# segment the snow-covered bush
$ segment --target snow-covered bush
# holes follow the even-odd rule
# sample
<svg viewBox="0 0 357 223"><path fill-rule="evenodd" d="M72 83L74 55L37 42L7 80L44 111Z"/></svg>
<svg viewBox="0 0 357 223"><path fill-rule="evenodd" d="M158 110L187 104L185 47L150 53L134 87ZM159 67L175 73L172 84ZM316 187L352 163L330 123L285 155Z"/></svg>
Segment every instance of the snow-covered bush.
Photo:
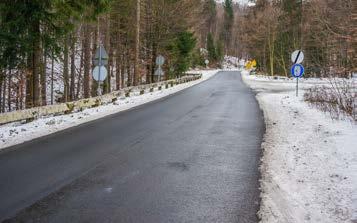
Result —
<svg viewBox="0 0 357 223"><path fill-rule="evenodd" d="M356 84L354 80L343 79L331 78L329 81L329 85L316 86L307 90L304 95L304 99L311 104L326 112L330 113L332 118L336 119L348 116L352 118L355 121L357 121L357 91Z"/></svg>

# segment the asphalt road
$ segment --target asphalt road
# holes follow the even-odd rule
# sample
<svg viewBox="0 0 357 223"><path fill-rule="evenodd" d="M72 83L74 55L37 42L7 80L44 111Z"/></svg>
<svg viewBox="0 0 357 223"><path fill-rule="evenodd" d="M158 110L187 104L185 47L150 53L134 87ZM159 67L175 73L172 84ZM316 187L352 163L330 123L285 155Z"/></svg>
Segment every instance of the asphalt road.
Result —
<svg viewBox="0 0 357 223"><path fill-rule="evenodd" d="M259 175L258 168L261 151L260 146L264 129L262 115L253 94L242 82L238 72L221 72L209 80L172 96L120 113L10 148L0 152L0 221L9 222L117 222L143 222L147 223L172 222L240 222L257 222L256 212L259 206Z"/></svg>

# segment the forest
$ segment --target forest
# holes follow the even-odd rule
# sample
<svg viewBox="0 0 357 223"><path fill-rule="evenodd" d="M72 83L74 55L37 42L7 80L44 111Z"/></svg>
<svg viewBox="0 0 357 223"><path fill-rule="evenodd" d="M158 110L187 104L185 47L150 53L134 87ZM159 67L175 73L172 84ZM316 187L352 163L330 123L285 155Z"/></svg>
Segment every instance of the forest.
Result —
<svg viewBox="0 0 357 223"><path fill-rule="evenodd" d="M163 55L166 59L164 67L165 79L170 79L184 75L190 68L205 67L205 59L210 61L209 67L219 67L225 55L231 55L243 59L256 59L258 63L257 71L270 75L280 75L289 76L290 54L294 49L302 49L306 54L305 64L308 76L324 76L333 75L345 77L356 71L357 13L353 0L261 0L251 1L247 4L230 0L226 0L221 3L214 0L30 0L1 0L0 5L0 112L6 112L70 101L97 96L97 82L92 79L93 58L98 47L103 46L108 53L109 58L107 68L109 73L103 84L104 93L119 90L126 87L155 82L156 56Z"/></svg>
<svg viewBox="0 0 357 223"><path fill-rule="evenodd" d="M290 55L295 49L302 49L306 56L304 65L307 69L306 76L321 77L335 76L342 77L349 77L352 72L356 72L357 66L357 58L356 54L357 46L357 16L356 1L352 0L283 0L277 1L257 0L255 6L242 11L237 16L236 20L237 28L235 36L240 44L237 45L240 57L251 57L257 59L260 70L271 75L278 75L289 76L291 63L290 59Z"/></svg>

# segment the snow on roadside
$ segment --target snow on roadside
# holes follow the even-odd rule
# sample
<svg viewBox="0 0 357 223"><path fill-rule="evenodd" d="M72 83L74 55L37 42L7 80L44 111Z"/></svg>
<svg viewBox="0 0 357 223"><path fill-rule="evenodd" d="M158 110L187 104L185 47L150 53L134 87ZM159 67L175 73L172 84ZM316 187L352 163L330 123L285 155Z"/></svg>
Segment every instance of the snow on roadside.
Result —
<svg viewBox="0 0 357 223"><path fill-rule="evenodd" d="M326 114L316 109L312 108L304 102L302 96L296 98L295 93L295 84L293 80L277 80L254 76L248 76L248 72L244 71L242 76L244 81L257 92L257 98L264 113L266 125L266 132L262 146L263 154L261 170L262 174L261 184L262 194L261 208L259 213L263 223L310 222L321 222L325 223L334 222L357 222L357 126L349 121L339 121L333 120ZM315 84L325 84L324 80L313 79L302 81L301 86L302 90Z"/></svg>
<svg viewBox="0 0 357 223"><path fill-rule="evenodd" d="M182 84L166 89L159 91L155 91L151 93L147 93L143 95L120 99L114 103L84 110L84 111L71 114L51 117L45 117L26 124L16 123L11 123L6 125L0 126L0 150L10 146L16 145L36 138L50 134L75 126L116 113L150 102L175 93L200 83L210 78L216 74L219 70L208 70L204 71L193 71L189 73L202 73L203 77L198 80Z"/></svg>

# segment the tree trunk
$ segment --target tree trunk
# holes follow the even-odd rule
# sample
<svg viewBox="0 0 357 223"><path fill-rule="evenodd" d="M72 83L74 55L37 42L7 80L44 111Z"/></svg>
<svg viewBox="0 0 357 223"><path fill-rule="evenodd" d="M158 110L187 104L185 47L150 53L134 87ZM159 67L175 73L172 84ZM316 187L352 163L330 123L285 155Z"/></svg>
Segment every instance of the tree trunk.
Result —
<svg viewBox="0 0 357 223"><path fill-rule="evenodd" d="M139 83L139 62L140 44L140 6L140 0L135 0L137 1L136 16L136 31L135 46L135 50L134 69L134 83L133 81L134 86L137 86Z"/></svg>
<svg viewBox="0 0 357 223"><path fill-rule="evenodd" d="M84 58L84 77L83 84L84 98L89 98L90 96L90 73L91 59L90 40L90 34L91 34L89 25L85 25L84 28L84 38L83 42Z"/></svg>
<svg viewBox="0 0 357 223"><path fill-rule="evenodd" d="M152 42L152 8L151 1L148 1L146 7L146 51L146 83L148 84L152 83L152 61L151 54L152 48L151 50Z"/></svg>
<svg viewBox="0 0 357 223"><path fill-rule="evenodd" d="M17 86L16 84L15 91L16 89L15 105L15 107L16 105L15 110L19 110L20 108L20 96L19 98L20 94L20 87L19 82Z"/></svg>
<svg viewBox="0 0 357 223"><path fill-rule="evenodd" d="M41 75L41 101L42 106L48 105L47 104L47 85L46 81L47 77L46 73L47 71L47 55L46 48L44 53L43 60L43 65Z"/></svg>
<svg viewBox="0 0 357 223"><path fill-rule="evenodd" d="M105 36L105 40L104 45L106 50L107 50L109 57L108 65L107 67L108 71L108 75L104 83L104 93L110 93L111 91L111 84L112 66L112 57L113 55L110 42L111 36L111 28L110 18L109 14L106 18Z"/></svg>
<svg viewBox="0 0 357 223"><path fill-rule="evenodd" d="M40 35L41 31L40 30L40 22L38 21L34 23L33 28L33 32L35 36L33 43L32 54L32 70L30 78L30 80L32 83L31 94L32 92L32 99L31 103L29 103L30 107L36 107L41 105L40 96L40 82L39 84L42 64L41 42Z"/></svg>
<svg viewBox="0 0 357 223"><path fill-rule="evenodd" d="M96 51L99 46L100 38L99 31L100 33L99 26L100 18L98 18L98 22L96 26L95 25L94 35L92 37L93 42L92 55L95 55ZM94 79L92 79L91 94L92 98L93 97L97 96L98 84ZM94 63L92 66L92 70L94 67ZM92 59L91 57L90 59Z"/></svg>
<svg viewBox="0 0 357 223"><path fill-rule="evenodd" d="M70 80L70 84L69 97L72 102L75 98L75 78L76 68L75 64L76 48L76 36L75 32L73 32L71 40L71 67Z"/></svg>
<svg viewBox="0 0 357 223"><path fill-rule="evenodd" d="M121 71L120 73L121 69L121 62L120 57L119 50L117 50L116 57L116 70L115 74L116 78L116 90L120 90L121 88Z"/></svg>
<svg viewBox="0 0 357 223"><path fill-rule="evenodd" d="M133 85L133 79L131 71L130 60L130 50L127 46L126 64L126 68L127 78L127 85L128 87Z"/></svg>
<svg viewBox="0 0 357 223"><path fill-rule="evenodd" d="M154 77L155 70L156 66L155 68L157 53L157 44L155 40L153 38L152 49L151 65L152 70L151 71L151 83L154 83L155 82Z"/></svg>
<svg viewBox="0 0 357 223"><path fill-rule="evenodd" d="M33 107L33 80L32 75L33 77L32 68L32 63L33 65L32 58L32 54L30 55L28 55L27 62L27 67L25 72L26 80L26 91L25 106L26 108L30 108Z"/></svg>
<svg viewBox="0 0 357 223"><path fill-rule="evenodd" d="M12 71L10 68L8 77L7 96L7 101L8 111L9 113L12 109L11 108L11 80L12 72L10 71Z"/></svg>
<svg viewBox="0 0 357 223"><path fill-rule="evenodd" d="M51 58L52 56L51 61L52 59L51 68L51 105L55 104L54 103L54 65L55 61L54 57L54 53L52 50L52 54Z"/></svg>
<svg viewBox="0 0 357 223"><path fill-rule="evenodd" d="M4 112L3 111L1 108L2 102L3 102L2 93L2 89L4 88L3 84L4 80L4 75L2 70L0 70L0 113Z"/></svg>
<svg viewBox="0 0 357 223"><path fill-rule="evenodd" d="M123 53L119 56L121 56L121 62L120 60L121 66L121 79L120 77L121 88L122 90L125 86L125 62L126 62L125 58L125 54Z"/></svg>
<svg viewBox="0 0 357 223"><path fill-rule="evenodd" d="M7 111L5 109L6 93L6 77L5 75L3 82L2 92L0 92L0 96L2 99L1 108L2 112L3 112Z"/></svg>
<svg viewBox="0 0 357 223"><path fill-rule="evenodd" d="M26 81L24 75L23 70L21 70L20 83L20 93L19 97L20 101L20 109L23 109L24 107L23 102L24 104L24 97L25 81Z"/></svg>
<svg viewBox="0 0 357 223"><path fill-rule="evenodd" d="M120 29L121 21L119 18L117 21L118 22L117 26L119 30L117 30L116 43L115 53L116 59L116 74L115 72L116 78L116 90L120 90L122 86L121 83L122 82L121 75L122 61L122 52L121 33Z"/></svg>
<svg viewBox="0 0 357 223"><path fill-rule="evenodd" d="M269 54L270 68L270 72L271 76L274 76L274 47L275 41L274 34L273 32L275 31L272 31L270 26L269 25L268 32L268 42Z"/></svg>
<svg viewBox="0 0 357 223"><path fill-rule="evenodd" d="M75 100L77 100L79 98L79 94L81 90L82 76L82 71L84 64L84 52L82 49L80 59L80 66L78 74L77 86Z"/></svg>
<svg viewBox="0 0 357 223"><path fill-rule="evenodd" d="M64 102L67 102L69 98L69 43L70 39L68 36L65 38L64 47L64 53L63 75L63 81L64 87L63 98Z"/></svg>

